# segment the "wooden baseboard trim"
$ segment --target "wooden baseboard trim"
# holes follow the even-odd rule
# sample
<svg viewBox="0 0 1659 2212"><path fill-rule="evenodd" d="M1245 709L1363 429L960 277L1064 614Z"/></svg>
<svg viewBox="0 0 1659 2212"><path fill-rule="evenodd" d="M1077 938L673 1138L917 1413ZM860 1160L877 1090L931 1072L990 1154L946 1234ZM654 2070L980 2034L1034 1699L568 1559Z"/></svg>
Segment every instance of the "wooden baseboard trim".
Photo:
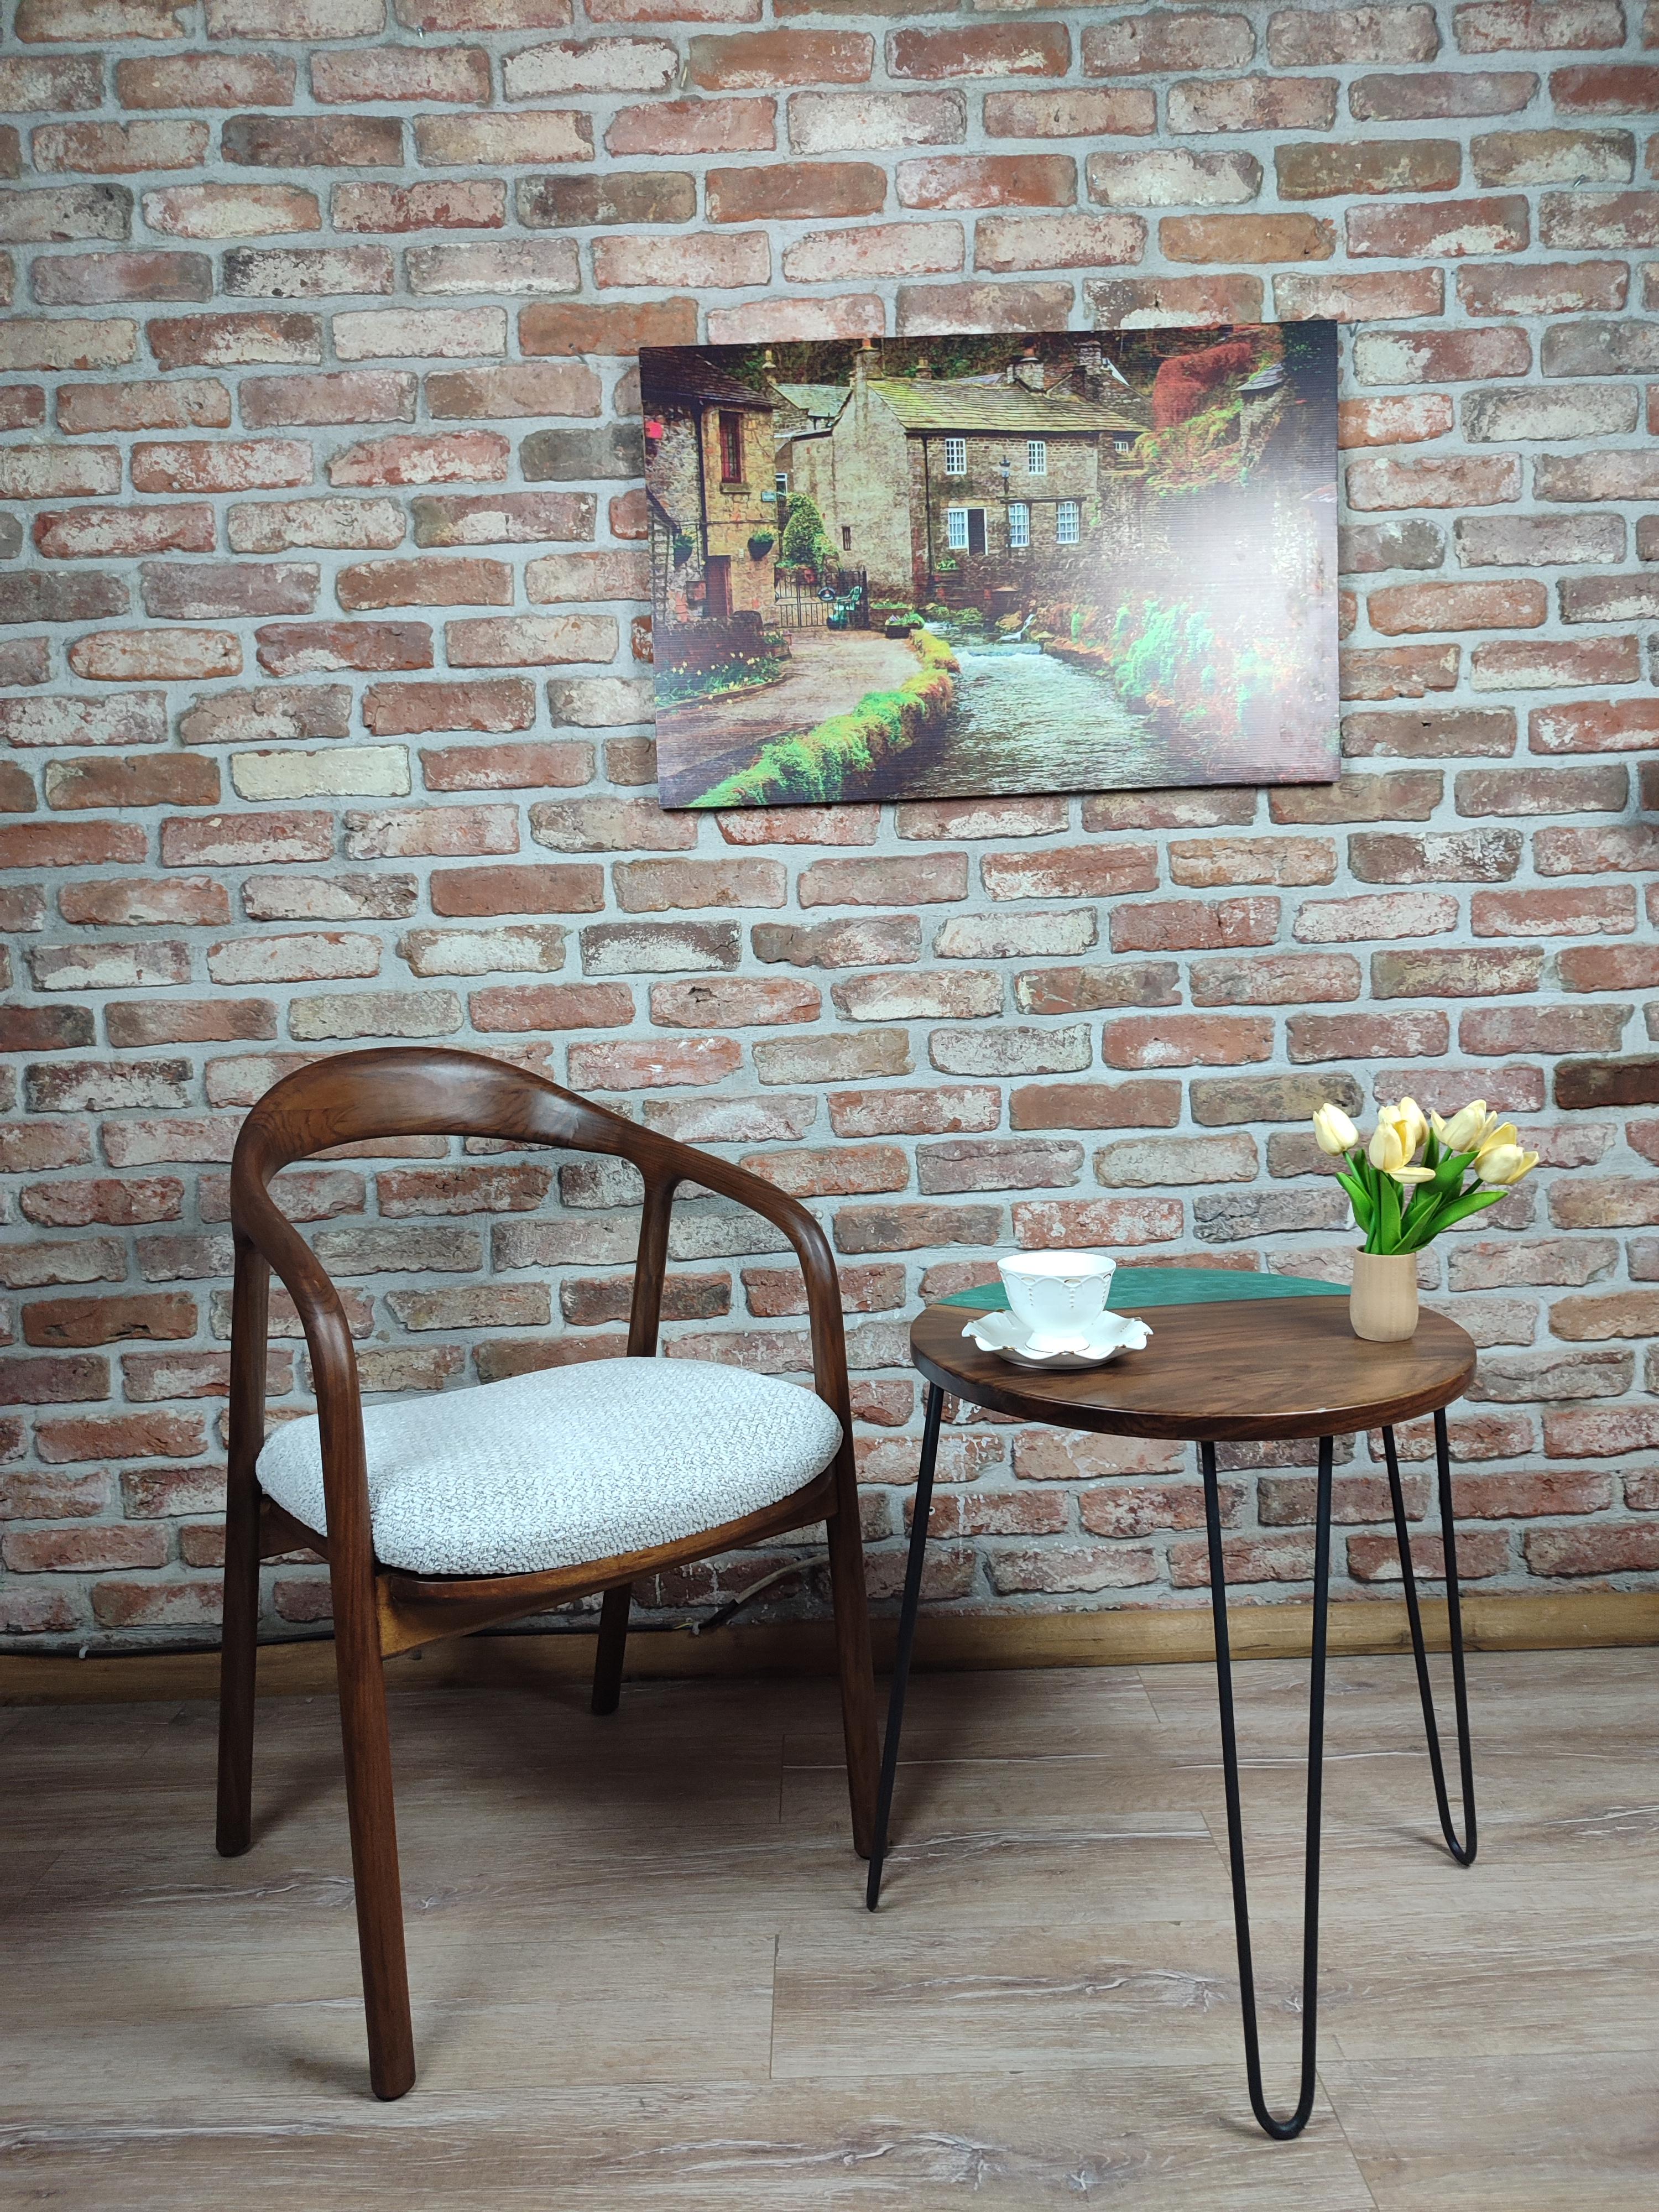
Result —
<svg viewBox="0 0 1659 2212"><path fill-rule="evenodd" d="M1066 1615L922 1616L914 1661L919 1670L962 1671L1208 1662L1214 1654L1207 1607L1162 1609L1121 1608ZM1465 1594L1465 1642L1475 1651L1659 1645L1659 1591ZM218 1656L213 1650L185 1654L0 1655L0 1705L186 1700L216 1695ZM702 1638L683 1631L637 1630L629 1641L627 1675L633 1680L833 1673L833 1645L827 1621L729 1628ZM586 1632L473 1636L423 1648L386 1662L392 1688L469 1685L523 1686L579 1682L591 1675L596 1638ZM1312 1608L1306 1603L1234 1607L1229 1611L1234 1655L1240 1658L1302 1657L1308 1651ZM1330 1650L1346 1656L1407 1651L1410 1639L1403 1600L1379 1599L1333 1604L1329 1616ZM333 1644L325 1638L270 1646L261 1652L258 1683L262 1695L332 1693ZM1444 1601L1425 1601L1425 1630L1431 1650L1447 1648ZM889 1619L873 1624L878 1665L890 1664L896 1624Z"/></svg>

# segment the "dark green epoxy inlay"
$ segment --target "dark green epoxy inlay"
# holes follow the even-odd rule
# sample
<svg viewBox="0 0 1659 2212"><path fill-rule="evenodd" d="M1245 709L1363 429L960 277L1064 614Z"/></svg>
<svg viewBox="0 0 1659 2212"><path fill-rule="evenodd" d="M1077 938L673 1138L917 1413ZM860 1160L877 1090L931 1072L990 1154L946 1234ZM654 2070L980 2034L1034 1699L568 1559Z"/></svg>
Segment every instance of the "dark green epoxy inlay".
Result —
<svg viewBox="0 0 1659 2212"><path fill-rule="evenodd" d="M1310 1296L1348 1297L1347 1288L1316 1279L1200 1268L1121 1266L1113 1277L1109 1304L1119 1310L1139 1310L1154 1307ZM1008 1305L1006 1294L1000 1283L956 1292L936 1303L976 1311L1005 1310Z"/></svg>

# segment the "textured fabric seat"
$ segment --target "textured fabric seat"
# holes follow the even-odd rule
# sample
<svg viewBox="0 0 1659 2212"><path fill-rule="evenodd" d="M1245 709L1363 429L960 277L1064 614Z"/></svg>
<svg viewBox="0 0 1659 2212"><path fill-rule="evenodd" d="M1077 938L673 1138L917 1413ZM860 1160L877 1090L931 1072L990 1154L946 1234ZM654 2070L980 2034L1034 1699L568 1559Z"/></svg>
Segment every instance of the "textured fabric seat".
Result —
<svg viewBox="0 0 1659 2212"><path fill-rule="evenodd" d="M385 1565L425 1575L504 1575L570 1566L683 1540L784 1499L827 1467L841 1443L841 1425L828 1406L806 1389L733 1366L688 1359L631 1357L548 1370L477 1388L363 1408L363 1422L374 1553ZM310 1417L287 1424L264 1442L256 1468L262 1489L310 1529L326 1533L319 1422Z"/></svg>

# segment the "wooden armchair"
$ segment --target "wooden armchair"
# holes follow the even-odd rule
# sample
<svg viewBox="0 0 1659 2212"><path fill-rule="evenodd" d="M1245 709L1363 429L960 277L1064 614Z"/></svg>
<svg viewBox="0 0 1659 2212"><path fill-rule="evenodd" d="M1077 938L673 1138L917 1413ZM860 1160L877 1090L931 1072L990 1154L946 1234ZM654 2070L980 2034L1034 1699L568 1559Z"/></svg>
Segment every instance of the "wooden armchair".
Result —
<svg viewBox="0 0 1659 2212"><path fill-rule="evenodd" d="M618 1702L632 1582L640 1576L823 1519L826 1522L854 1844L866 1857L873 1840L877 1738L842 1320L836 1271L823 1231L799 1204L751 1174L650 1131L514 1066L459 1050L396 1048L343 1054L301 1069L276 1085L250 1112L235 1147L230 1186L235 1251L216 1847L229 1856L249 1848L259 1562L301 1546L328 1560L372 2084L380 2099L402 2097L415 2081L383 1662L391 1655L603 1590L592 1710L605 1714ZM270 1178L287 1164L343 1144L436 1133L606 1153L635 1164L645 1182L626 1358L555 1368L438 1398L362 1408L352 1339L334 1283L269 1195ZM816 1393L736 1367L655 1358L672 1197L685 1180L734 1200L781 1230L796 1252L806 1284ZM312 1356L319 1413L264 1437L269 1280L273 1269L294 1299Z"/></svg>

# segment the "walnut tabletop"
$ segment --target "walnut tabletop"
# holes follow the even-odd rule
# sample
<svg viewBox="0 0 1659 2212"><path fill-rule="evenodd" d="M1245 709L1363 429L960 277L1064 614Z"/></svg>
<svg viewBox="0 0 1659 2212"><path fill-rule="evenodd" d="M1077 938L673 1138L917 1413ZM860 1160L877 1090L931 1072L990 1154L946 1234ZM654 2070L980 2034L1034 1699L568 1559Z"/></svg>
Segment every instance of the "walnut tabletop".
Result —
<svg viewBox="0 0 1659 2212"><path fill-rule="evenodd" d="M1141 1352L1124 1352L1103 1366L1079 1371L1018 1368L961 1334L969 1314L960 1305L927 1307L911 1328L911 1354L921 1374L950 1395L1012 1417L1083 1431L1202 1442L1306 1438L1392 1425L1443 1408L1462 1394L1473 1376L1477 1349L1465 1329L1443 1316L1425 1311L1412 1340L1374 1344L1353 1335L1346 1297L1309 1296L1158 1306L1146 1311L1152 1340Z"/></svg>

